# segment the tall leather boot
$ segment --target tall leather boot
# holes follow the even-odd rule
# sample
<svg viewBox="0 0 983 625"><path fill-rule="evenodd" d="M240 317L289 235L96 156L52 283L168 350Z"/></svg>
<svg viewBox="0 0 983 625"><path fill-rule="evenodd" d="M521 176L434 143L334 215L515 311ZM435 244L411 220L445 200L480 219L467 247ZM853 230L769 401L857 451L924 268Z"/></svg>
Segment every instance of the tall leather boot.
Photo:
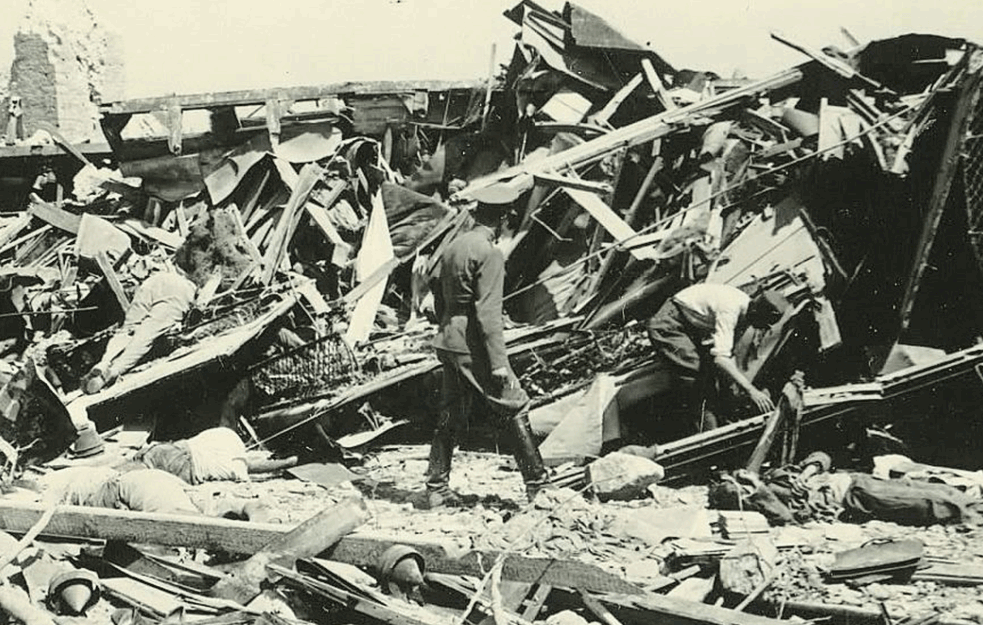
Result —
<svg viewBox="0 0 983 625"><path fill-rule="evenodd" d="M438 427L434 433L430 449L426 483L428 490L447 485L449 481L454 445L452 434L448 429Z"/></svg>
<svg viewBox="0 0 983 625"><path fill-rule="evenodd" d="M463 495L449 488L449 480L455 443L452 428L439 426L435 431L430 450L426 484L427 494L427 505L430 509L471 505L477 503L479 497L472 495ZM441 424L447 424L446 420Z"/></svg>
<svg viewBox="0 0 983 625"><path fill-rule="evenodd" d="M540 490L550 487L549 474L544 464L530 426L527 409L524 409L510 418L506 424L508 432L512 439L513 453L516 460L526 486L527 496L531 501Z"/></svg>

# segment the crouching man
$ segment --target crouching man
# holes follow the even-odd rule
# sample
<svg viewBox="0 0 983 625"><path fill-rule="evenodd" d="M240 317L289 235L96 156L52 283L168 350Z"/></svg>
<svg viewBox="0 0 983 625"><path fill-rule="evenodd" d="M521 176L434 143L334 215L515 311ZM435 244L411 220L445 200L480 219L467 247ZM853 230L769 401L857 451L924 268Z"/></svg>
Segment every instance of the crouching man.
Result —
<svg viewBox="0 0 983 625"><path fill-rule="evenodd" d="M133 368L151 349L155 340L162 336L173 326L180 324L194 303L198 286L188 278L182 270L171 271L163 271L153 274L139 286L128 309L123 323L110 340L102 358L83 379L83 391L88 394L94 394L116 381L119 376Z"/></svg>
<svg viewBox="0 0 983 625"><path fill-rule="evenodd" d="M752 384L738 367L733 354L735 337L740 337L748 327L767 329L782 318L789 305L781 295L773 291L765 291L752 298L739 289L728 285L700 283L687 287L670 298L648 322L648 334L661 366L669 375L669 386L680 394L686 404L692 419L690 432L700 432L718 427L716 414L704 407L713 392L717 374L721 373L740 388L761 413L773 410L774 405L769 395Z"/></svg>
<svg viewBox="0 0 983 625"><path fill-rule="evenodd" d="M504 256L493 244L499 234L507 214L505 206L479 204L473 211L475 227L452 242L443 253L438 277L433 287L435 310L439 323L439 330L434 343L443 371L440 411L430 451L427 485L429 507L455 506L474 502L474 498L466 498L449 488L451 461L458 436L470 417L475 399L484 402L510 437L513 450L530 498L549 484L549 478L531 431L528 416L529 399L510 367L505 348L503 310Z"/></svg>

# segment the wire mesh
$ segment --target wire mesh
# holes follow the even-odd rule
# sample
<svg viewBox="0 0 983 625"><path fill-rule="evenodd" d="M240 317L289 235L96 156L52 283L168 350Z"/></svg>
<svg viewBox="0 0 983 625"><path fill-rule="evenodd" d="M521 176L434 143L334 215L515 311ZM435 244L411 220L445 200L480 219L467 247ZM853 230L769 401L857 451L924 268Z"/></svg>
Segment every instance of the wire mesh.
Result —
<svg viewBox="0 0 983 625"><path fill-rule="evenodd" d="M342 338L337 335L328 335L263 361L250 369L249 373L253 386L267 399L263 403L278 403L301 400L325 395L355 379L360 368L354 354Z"/></svg>
<svg viewBox="0 0 983 625"><path fill-rule="evenodd" d="M975 107L962 146L962 163L963 185L966 197L966 205L969 215L970 230L979 237L978 233L983 222L983 98L977 92Z"/></svg>

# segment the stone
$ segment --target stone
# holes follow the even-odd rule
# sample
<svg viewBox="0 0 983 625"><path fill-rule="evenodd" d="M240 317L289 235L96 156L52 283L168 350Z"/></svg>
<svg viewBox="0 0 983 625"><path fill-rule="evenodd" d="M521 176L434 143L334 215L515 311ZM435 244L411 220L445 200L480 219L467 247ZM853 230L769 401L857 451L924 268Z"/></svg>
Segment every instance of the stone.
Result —
<svg viewBox="0 0 983 625"><path fill-rule="evenodd" d="M633 583L644 585L658 580L662 578L660 562L656 560L648 559L644 559L628 563L624 568L624 575L627 580Z"/></svg>
<svg viewBox="0 0 983 625"><path fill-rule="evenodd" d="M877 583L868 585L865 590L868 596L878 601L886 601L894 597L894 593L882 584L875 584Z"/></svg>
<svg viewBox="0 0 983 625"><path fill-rule="evenodd" d="M587 468L588 481L598 498L603 501L616 500L626 501L631 499L646 498L649 494L648 487L664 478L665 474L662 466L648 459L618 452L613 452L591 463Z"/></svg>
<svg viewBox="0 0 983 625"><path fill-rule="evenodd" d="M746 596L752 593L770 574L775 568L778 558L778 551L774 544L766 538L756 538L742 541L721 558L719 565L719 578L721 587L726 591Z"/></svg>

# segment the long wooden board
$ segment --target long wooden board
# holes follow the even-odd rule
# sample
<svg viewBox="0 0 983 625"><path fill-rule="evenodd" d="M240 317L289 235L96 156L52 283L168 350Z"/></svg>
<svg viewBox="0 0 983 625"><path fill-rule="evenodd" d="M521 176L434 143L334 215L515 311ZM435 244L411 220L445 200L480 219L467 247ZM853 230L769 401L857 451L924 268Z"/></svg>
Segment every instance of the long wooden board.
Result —
<svg viewBox="0 0 983 625"><path fill-rule="evenodd" d="M112 540L227 551L242 554L254 554L274 540L292 530L293 526L255 523L202 516L158 514L76 506L61 506L54 515L42 535L53 537ZM482 576L501 554L497 552L461 550L453 541L412 539L366 533L355 533L347 536L324 555L330 559L358 566L373 566L381 553L394 544L406 544L418 550L425 558L427 571ZM510 554L505 556L502 577L508 580L580 588L594 592L632 594L641 593L640 589L618 576L591 565L570 560L528 557ZM0 501L0 529L12 533L27 532L47 509L44 504Z"/></svg>

